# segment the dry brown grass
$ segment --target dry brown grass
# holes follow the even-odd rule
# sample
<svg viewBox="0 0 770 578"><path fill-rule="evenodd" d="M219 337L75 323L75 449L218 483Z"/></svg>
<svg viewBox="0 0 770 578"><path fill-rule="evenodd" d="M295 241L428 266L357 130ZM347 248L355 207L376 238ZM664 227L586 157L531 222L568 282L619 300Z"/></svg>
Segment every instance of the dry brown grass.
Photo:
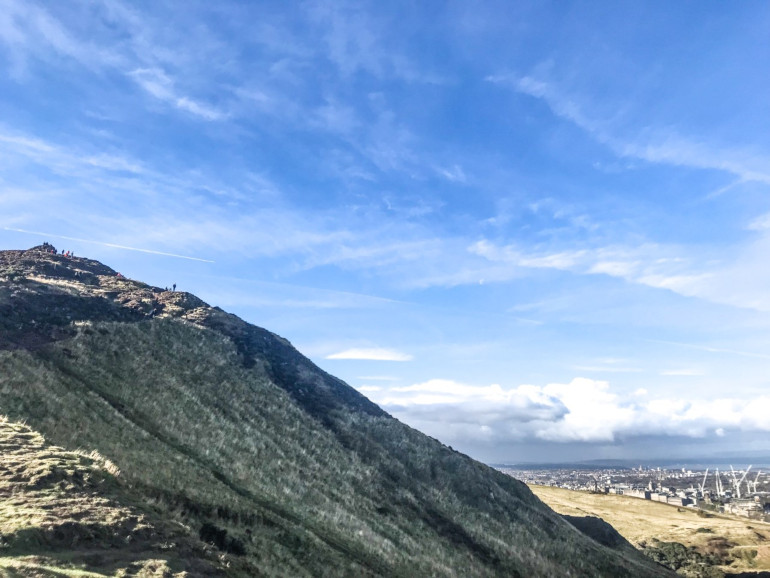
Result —
<svg viewBox="0 0 770 578"><path fill-rule="evenodd" d="M728 515L712 514L708 517L701 517L696 510L619 495L589 493L544 486L531 485L531 489L539 498L560 514L580 516L597 516L609 523L623 536L635 545L650 544L656 539L662 542L678 542L687 546L694 546L704 554L726 549L735 561L731 565L720 567L726 572L770 570L770 524ZM756 557L750 561L748 554L752 549L757 551Z"/></svg>
<svg viewBox="0 0 770 578"><path fill-rule="evenodd" d="M113 474L114 466L96 453L70 451L48 444L42 436L28 426L0 416L0 577L127 576L182 576L187 574L172 572L167 559L161 559L157 554L180 538L187 543L186 537L160 527L143 512L121 501L122 496Z"/></svg>

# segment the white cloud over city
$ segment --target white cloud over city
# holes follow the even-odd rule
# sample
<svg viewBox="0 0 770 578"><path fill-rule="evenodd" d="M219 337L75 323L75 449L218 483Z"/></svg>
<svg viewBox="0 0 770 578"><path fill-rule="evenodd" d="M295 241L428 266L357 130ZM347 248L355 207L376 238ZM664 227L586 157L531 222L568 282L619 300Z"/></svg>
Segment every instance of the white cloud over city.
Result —
<svg viewBox="0 0 770 578"><path fill-rule="evenodd" d="M504 388L499 385L473 386L448 380L436 379L409 386L374 390L369 394L385 408L408 423L419 423L435 435L445 438L456 424L463 424L463 436L484 440L511 441L585 442L590 443L613 442L631 437L658 436L705 438L737 431L770 432L770 396L762 395L750 399L730 397L707 399L696 397L656 397L644 390L622 395L613 390L610 382L578 377L567 383L553 383L541 386L531 385Z"/></svg>

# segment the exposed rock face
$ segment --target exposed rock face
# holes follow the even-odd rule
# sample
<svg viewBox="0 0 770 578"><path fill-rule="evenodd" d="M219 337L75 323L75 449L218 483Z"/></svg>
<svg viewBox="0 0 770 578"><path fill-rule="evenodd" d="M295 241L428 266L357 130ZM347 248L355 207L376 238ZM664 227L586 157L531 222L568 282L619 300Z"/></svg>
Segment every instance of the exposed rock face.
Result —
<svg viewBox="0 0 770 578"><path fill-rule="evenodd" d="M616 552L585 536L544 505L523 484L473 460L398 422L355 390L317 367L278 335L249 324L184 292L169 291L129 279L93 260L63 256L47 245L24 251L0 251L0 414L23 421L62 448L96 450L121 471L113 480L115 500L129 502L157 532L207 565L212 547L218 554L218 571L235 576L395 576L666 576L670 574L633 551ZM179 557L158 551L157 559L178 572ZM0 534L9 524L0 510ZM206 546L197 554L190 541ZM183 529L169 534L169 523Z"/></svg>

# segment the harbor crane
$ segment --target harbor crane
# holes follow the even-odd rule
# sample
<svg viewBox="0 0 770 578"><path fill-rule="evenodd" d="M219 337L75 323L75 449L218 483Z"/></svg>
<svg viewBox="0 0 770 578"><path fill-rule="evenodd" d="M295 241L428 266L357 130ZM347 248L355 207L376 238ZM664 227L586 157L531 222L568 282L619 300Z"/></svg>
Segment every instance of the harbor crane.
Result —
<svg viewBox="0 0 770 578"><path fill-rule="evenodd" d="M715 480L715 489L716 487L717 496L721 498L723 495L723 488L718 468L716 469Z"/></svg>
<svg viewBox="0 0 770 578"><path fill-rule="evenodd" d="M702 482L699 487L701 497L705 496L705 486L709 470L708 468L707 468Z"/></svg>
<svg viewBox="0 0 770 578"><path fill-rule="evenodd" d="M735 489L737 498L740 499L741 495L740 487L746 478L752 466L753 465L749 465L745 472L743 474L739 481L736 474L736 473L731 464L731 470Z"/></svg>
<svg viewBox="0 0 770 578"><path fill-rule="evenodd" d="M749 493L757 493L758 491L758 480L762 473L761 471L758 471L756 476L753 482L749 481L747 481L747 485L749 488Z"/></svg>

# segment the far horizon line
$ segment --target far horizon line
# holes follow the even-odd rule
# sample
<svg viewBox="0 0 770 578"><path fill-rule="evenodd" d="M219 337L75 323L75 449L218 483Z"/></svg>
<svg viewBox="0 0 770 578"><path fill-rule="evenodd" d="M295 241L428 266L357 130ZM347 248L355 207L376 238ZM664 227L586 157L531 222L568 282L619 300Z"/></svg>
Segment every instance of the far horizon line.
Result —
<svg viewBox="0 0 770 578"><path fill-rule="evenodd" d="M751 466L755 468L770 468L770 454L752 456L743 455L739 456L711 457L662 458L658 459L650 458L640 459L622 458L579 460L575 461L563 460L507 462L490 462L486 465L499 469L503 468L516 469L529 469L535 467L552 469L568 467L578 469L586 469L592 467L609 468L613 466L620 466L624 468L633 469L639 467L659 467L666 466L671 467L694 466L710 467L723 466L740 468Z"/></svg>

